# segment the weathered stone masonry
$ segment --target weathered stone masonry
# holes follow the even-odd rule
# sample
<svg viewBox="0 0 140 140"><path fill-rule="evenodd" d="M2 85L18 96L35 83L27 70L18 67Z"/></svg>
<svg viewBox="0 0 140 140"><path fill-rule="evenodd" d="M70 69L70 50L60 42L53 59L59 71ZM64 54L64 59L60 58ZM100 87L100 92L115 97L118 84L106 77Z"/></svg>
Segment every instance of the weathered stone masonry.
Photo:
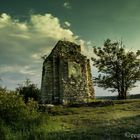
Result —
<svg viewBox="0 0 140 140"><path fill-rule="evenodd" d="M91 73L90 63L89 59L85 56L81 54L81 49L80 45L67 41L59 41L54 48L50 54L45 60L43 64L42 79L42 83L41 87L42 101L45 103L59 103L66 104L70 102L85 101L90 98L94 98L94 92Z"/></svg>

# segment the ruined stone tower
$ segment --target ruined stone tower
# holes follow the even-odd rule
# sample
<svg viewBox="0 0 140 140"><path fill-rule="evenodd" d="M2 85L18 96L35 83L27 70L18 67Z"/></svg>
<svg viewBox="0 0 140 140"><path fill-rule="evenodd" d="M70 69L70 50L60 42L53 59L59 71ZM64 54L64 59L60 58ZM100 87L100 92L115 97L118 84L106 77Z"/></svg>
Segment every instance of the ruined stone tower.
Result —
<svg viewBox="0 0 140 140"><path fill-rule="evenodd" d="M85 56L81 54L81 49L80 45L67 41L58 41L58 42L50 54L45 60L43 64L42 77L41 91L43 104L44 103L51 103L55 104L56 103L65 104L73 102L81 102L86 101L90 98L94 98L94 92L91 73L90 64L89 59Z"/></svg>

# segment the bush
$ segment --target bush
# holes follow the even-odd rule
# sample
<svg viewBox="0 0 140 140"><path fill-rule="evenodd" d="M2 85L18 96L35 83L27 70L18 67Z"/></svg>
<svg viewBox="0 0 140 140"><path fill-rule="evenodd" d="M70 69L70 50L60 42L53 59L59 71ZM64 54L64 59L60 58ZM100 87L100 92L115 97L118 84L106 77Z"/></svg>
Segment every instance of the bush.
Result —
<svg viewBox="0 0 140 140"><path fill-rule="evenodd" d="M41 94L40 89L38 89L37 85L36 85L33 83L28 79L25 79L27 80L23 83L25 84L19 84L19 87L15 90L17 90L17 93L18 91L20 95L24 95L23 96L25 103L28 102L29 97L30 98L32 98L36 101L40 102Z"/></svg>
<svg viewBox="0 0 140 140"><path fill-rule="evenodd" d="M37 134L36 130L47 120L48 117L45 113L44 115L40 112L38 112L38 103L32 99L29 98L27 103L25 103L22 96L14 92L7 92L6 89L3 93L3 91L0 91L0 139L3 140L15 139L14 140L22 139L20 140L29 139L30 135L33 134L36 136Z"/></svg>
<svg viewBox="0 0 140 140"><path fill-rule="evenodd" d="M25 126L28 125L29 127L30 122L31 122L38 119L40 115L41 114L37 112L38 108L38 106L37 102L36 102L31 99L27 102L27 104L24 103L22 96L16 93L12 92L9 93L7 92L4 93L0 91L0 117L5 123L9 125L16 126L16 127L20 124L21 126L21 124ZM36 120L35 122L37 122Z"/></svg>

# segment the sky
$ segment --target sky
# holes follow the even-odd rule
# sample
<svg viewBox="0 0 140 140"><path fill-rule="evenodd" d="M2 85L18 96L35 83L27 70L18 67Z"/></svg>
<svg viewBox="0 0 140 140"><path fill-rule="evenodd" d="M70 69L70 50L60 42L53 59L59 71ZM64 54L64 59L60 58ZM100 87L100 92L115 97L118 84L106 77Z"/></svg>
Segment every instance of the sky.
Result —
<svg viewBox="0 0 140 140"><path fill-rule="evenodd" d="M81 45L82 49L82 53L89 57L93 56L92 49L93 46L102 46L104 41L109 38L113 41L119 41L122 39L126 47L126 49L134 51L140 49L140 29L139 31L140 23L140 0L85 0L87 1L81 0L0 0L0 77L2 80L0 83L2 86L6 86L9 89L14 89L23 81L28 78L40 87L41 80L42 64L43 62L40 57L45 54L49 54L52 48L54 47L58 40L66 40L73 41ZM107 91L102 90L101 88L95 87L96 96L115 95L116 93L113 94ZM132 90L129 94L138 94L140 90L140 83L137 83L137 87ZM91 66L93 76L96 76L98 74L96 68Z"/></svg>

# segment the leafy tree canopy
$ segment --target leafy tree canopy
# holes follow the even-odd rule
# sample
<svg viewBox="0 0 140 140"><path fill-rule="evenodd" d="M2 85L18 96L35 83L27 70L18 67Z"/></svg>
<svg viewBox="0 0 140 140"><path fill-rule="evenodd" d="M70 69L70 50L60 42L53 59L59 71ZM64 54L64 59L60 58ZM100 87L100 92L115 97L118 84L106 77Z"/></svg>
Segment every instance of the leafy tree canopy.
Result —
<svg viewBox="0 0 140 140"><path fill-rule="evenodd" d="M139 50L136 52L128 51L126 50L124 45L122 45L122 42L111 42L110 38L109 40L108 38L104 43L103 47L95 47L93 48L95 56L93 59L92 57L93 65L97 67L98 69L99 74L98 77L94 77L95 84L96 84L100 87L104 87L102 88L106 89L110 88L112 92L118 91L118 98L121 99L126 99L128 91L135 87L135 83L139 80L140 80L140 57L139 59L140 54L140 50Z"/></svg>

